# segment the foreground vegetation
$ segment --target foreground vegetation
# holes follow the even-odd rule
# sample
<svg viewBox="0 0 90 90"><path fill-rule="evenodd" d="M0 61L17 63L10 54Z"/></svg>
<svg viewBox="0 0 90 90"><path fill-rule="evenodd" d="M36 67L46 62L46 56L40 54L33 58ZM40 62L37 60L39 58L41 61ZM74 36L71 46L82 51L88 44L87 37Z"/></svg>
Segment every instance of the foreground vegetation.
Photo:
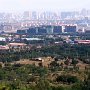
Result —
<svg viewBox="0 0 90 90"><path fill-rule="evenodd" d="M31 50L22 51L18 52L12 51L0 51L0 62L4 62L2 63L0 65L0 90L90 90L90 46L89 44L83 45L85 44L75 45L65 44L67 43L60 45L50 46L39 49L34 48ZM29 65L28 63L27 65L23 64L10 64L14 61L16 61L25 59L29 59L41 57L48 57L46 56L51 56L53 60L52 61L48 66L49 67L46 67L40 64L39 66L35 66L35 64ZM85 66L84 69L80 69L80 66L78 66L78 63L80 63ZM62 59L64 63L57 63L61 61Z"/></svg>
<svg viewBox="0 0 90 90"><path fill-rule="evenodd" d="M85 69L85 70L81 72L82 71L78 70L72 69L74 70L68 70L68 68L66 72L66 69L59 69L56 71L52 71L51 67L50 68L42 67L43 66L27 65L16 64L14 65L7 64L3 67L0 67L0 90L90 90L90 69ZM54 67L55 69L55 66L52 67L52 68Z"/></svg>
<svg viewBox="0 0 90 90"><path fill-rule="evenodd" d="M65 44L67 43L64 44L51 46L45 47L39 49L33 48L31 50L17 51L11 51L13 50L5 51L0 51L0 61L3 62L8 62L17 61L21 59L28 59L42 57L50 56L55 57L59 56L59 59L66 59L67 57L72 58L72 59L77 58L81 60L85 63L90 63L90 45L88 44L83 44L75 45Z"/></svg>

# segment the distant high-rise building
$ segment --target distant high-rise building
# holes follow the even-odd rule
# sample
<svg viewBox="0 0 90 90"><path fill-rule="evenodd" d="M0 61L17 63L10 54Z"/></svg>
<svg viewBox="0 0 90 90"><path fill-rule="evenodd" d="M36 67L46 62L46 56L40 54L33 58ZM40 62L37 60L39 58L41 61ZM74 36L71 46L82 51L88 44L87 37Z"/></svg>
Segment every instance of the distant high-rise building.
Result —
<svg viewBox="0 0 90 90"><path fill-rule="evenodd" d="M53 34L53 26L49 25L46 26L47 32L47 34Z"/></svg>
<svg viewBox="0 0 90 90"><path fill-rule="evenodd" d="M72 12L61 12L61 17L62 19L69 18L74 18L78 16L79 16L79 12L74 11Z"/></svg>
<svg viewBox="0 0 90 90"><path fill-rule="evenodd" d="M54 26L53 28L53 32L54 34L58 34L62 33L62 26Z"/></svg>
<svg viewBox="0 0 90 90"><path fill-rule="evenodd" d="M30 19L30 12L29 11L25 11L23 14L23 18L26 19Z"/></svg>
<svg viewBox="0 0 90 90"><path fill-rule="evenodd" d="M82 17L83 16L87 16L87 10L86 9L82 9L81 12Z"/></svg>
<svg viewBox="0 0 90 90"><path fill-rule="evenodd" d="M38 34L47 34L47 31L45 26L40 26L42 27L38 27Z"/></svg>
<svg viewBox="0 0 90 90"><path fill-rule="evenodd" d="M74 26L69 25L65 26L64 32L71 33L75 33L77 29L77 26Z"/></svg>
<svg viewBox="0 0 90 90"><path fill-rule="evenodd" d="M5 13L0 13L0 19L4 19Z"/></svg>
<svg viewBox="0 0 90 90"><path fill-rule="evenodd" d="M27 30L27 34L29 34L33 35L37 34L36 27L31 27Z"/></svg>
<svg viewBox="0 0 90 90"><path fill-rule="evenodd" d="M37 12L33 11L31 17L31 18L35 20L39 18L38 17Z"/></svg>
<svg viewBox="0 0 90 90"><path fill-rule="evenodd" d="M90 18L90 10L87 10L87 16L89 16Z"/></svg>
<svg viewBox="0 0 90 90"><path fill-rule="evenodd" d="M3 30L4 29L4 25L1 24L0 26L0 30Z"/></svg>

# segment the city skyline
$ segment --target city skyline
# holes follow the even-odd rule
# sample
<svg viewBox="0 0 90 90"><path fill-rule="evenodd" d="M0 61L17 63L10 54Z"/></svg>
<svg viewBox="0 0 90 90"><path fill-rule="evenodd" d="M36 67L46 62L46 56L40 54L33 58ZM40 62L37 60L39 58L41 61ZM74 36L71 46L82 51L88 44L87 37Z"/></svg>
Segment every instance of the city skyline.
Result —
<svg viewBox="0 0 90 90"><path fill-rule="evenodd" d="M77 10L75 11L80 10L83 8L90 9L89 2L90 4L90 0L84 1L86 0L32 0L34 1L28 0L0 0L0 12L16 12L20 11L18 12L27 11L74 11Z"/></svg>

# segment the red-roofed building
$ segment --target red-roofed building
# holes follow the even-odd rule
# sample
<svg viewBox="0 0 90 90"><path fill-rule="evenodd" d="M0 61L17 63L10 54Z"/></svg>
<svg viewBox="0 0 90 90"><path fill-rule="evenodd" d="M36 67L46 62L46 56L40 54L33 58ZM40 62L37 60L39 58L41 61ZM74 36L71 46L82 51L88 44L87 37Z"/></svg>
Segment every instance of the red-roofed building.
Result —
<svg viewBox="0 0 90 90"><path fill-rule="evenodd" d="M21 43L9 43L8 45L10 49L22 50L26 48L27 44Z"/></svg>

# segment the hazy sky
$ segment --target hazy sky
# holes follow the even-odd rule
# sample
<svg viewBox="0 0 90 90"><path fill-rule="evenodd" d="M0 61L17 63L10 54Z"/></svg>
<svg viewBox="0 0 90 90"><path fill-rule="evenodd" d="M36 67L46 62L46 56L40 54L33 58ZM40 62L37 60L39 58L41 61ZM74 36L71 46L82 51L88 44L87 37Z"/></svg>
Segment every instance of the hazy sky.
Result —
<svg viewBox="0 0 90 90"><path fill-rule="evenodd" d="M10 12L14 11L12 12L17 11L28 11L26 10L32 11L30 10L39 11L58 11L65 10L63 11L72 10L79 10L83 8L89 9L90 7L90 0L0 0L0 12L3 11L10 11L8 12L12 11Z"/></svg>

